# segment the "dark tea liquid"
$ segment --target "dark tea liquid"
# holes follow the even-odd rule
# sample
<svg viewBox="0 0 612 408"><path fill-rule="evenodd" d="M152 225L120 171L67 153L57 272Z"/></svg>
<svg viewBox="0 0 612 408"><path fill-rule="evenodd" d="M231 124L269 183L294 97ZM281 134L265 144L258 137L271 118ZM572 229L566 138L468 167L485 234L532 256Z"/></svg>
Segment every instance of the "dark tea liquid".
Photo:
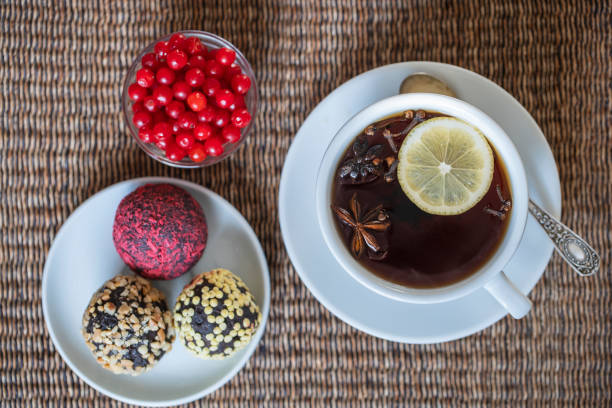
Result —
<svg viewBox="0 0 612 408"><path fill-rule="evenodd" d="M396 178L389 183L382 174L374 180L363 184L344 184L339 173L345 161L355 157L351 144L338 166L332 197L332 205L348 210L351 197L355 194L363 215L381 203L392 225L385 231L372 234L387 252L383 259L375 259L366 251L357 259L366 268L383 279L409 287L426 288L445 286L461 280L473 273L489 260L498 248L506 230L510 213L502 217L487 212L485 208L498 210L502 205L495 186L499 186L503 199L511 200L508 178L502 162L493 148L495 162L493 179L489 190L480 202L463 214L451 216L434 215L423 212L406 196ZM355 140L367 141L368 146L382 145L381 159L397 156L383 134L386 120L375 123L374 134L361 133ZM334 216L337 227L349 252L354 231ZM402 118L385 127L393 133L398 133L415 121ZM443 115L433 112L418 111L423 120ZM398 150L404 138L399 137L394 140Z"/></svg>

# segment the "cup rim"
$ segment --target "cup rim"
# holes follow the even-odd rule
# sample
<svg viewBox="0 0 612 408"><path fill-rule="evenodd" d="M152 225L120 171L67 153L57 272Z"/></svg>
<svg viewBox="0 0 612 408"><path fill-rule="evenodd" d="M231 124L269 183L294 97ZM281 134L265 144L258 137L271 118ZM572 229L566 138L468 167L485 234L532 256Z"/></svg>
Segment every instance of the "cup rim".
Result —
<svg viewBox="0 0 612 408"><path fill-rule="evenodd" d="M250 63L238 48L228 40L215 34L200 30L179 30L160 37L148 44L140 50L127 71L123 81L121 96L121 103L124 120L131 135L141 149L150 157L164 164L172 167L193 169L206 167L218 163L231 155L243 145L252 130L258 111L259 99L257 83L253 69ZM178 162L169 160L162 151L153 144L143 142L138 136L138 131L131 120L131 107L133 103L128 95L128 88L134 81L136 71L142 67L141 62L143 55L153 51L155 44L161 41L168 41L172 35L182 33L187 37L198 37L206 46L215 45L220 45L234 50L236 54L236 63L251 80L251 86L244 100L251 115L251 121L242 131L241 139L235 143L225 143L226 148L222 154L215 157L209 156L201 162L194 162L186 158Z"/></svg>
<svg viewBox="0 0 612 408"><path fill-rule="evenodd" d="M526 224L528 208L528 187L524 167L518 151L503 129L487 115L476 107L455 98L437 94L415 93L392 96L377 102L365 108L346 121L331 140L325 152L316 176L315 199L318 222L328 249L347 273L369 289L384 296L400 301L416 303L434 303L452 300L464 296L481 287L498 274L509 261L518 247ZM349 144L366 126L385 117L402 112L407 109L420 109L431 110L450 115L468 122L482 131L504 162L510 181L513 205L507 230L495 254L478 270L462 280L446 286L431 288L413 288L401 285L382 279L361 265L350 253L338 233L331 209L331 191L337 165Z"/></svg>

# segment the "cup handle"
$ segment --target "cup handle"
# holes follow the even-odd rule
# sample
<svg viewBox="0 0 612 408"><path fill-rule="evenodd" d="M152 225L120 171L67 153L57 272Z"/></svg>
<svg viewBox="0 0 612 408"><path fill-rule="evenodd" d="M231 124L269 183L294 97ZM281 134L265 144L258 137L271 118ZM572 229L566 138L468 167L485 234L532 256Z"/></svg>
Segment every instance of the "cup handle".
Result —
<svg viewBox="0 0 612 408"><path fill-rule="evenodd" d="M509 280L503 271L498 274L483 287L516 319L519 319L525 316L531 308L532 304L530 300Z"/></svg>

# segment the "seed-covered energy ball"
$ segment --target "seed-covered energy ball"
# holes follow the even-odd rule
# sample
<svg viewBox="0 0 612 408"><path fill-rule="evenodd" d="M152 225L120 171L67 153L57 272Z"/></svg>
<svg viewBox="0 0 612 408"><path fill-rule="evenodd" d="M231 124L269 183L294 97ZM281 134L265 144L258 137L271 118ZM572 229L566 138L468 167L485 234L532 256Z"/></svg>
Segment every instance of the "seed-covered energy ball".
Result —
<svg viewBox="0 0 612 408"><path fill-rule="evenodd" d="M197 201L183 189L169 184L149 184L140 187L125 197L120 203L116 211L113 229L113 238L115 246L120 256L129 267L142 276L149 279L172 279L180 276L189 270L201 257L206 247L207 235L207 226L203 210Z"/></svg>
<svg viewBox="0 0 612 408"><path fill-rule="evenodd" d="M174 317L180 340L188 349L199 357L206 359L222 359L228 357L249 343L261 322L261 314L252 295L242 280L226 269L216 269L199 275L184 288L177 300L174 310Z"/></svg>
<svg viewBox="0 0 612 408"><path fill-rule="evenodd" d="M88 347L102 366L116 374L125 374L138 375L151 369L170 348L175 336L171 312L168 308L163 294L143 278L132 276L116 276L105 283L93 296L84 314L82 324L82 334Z"/></svg>

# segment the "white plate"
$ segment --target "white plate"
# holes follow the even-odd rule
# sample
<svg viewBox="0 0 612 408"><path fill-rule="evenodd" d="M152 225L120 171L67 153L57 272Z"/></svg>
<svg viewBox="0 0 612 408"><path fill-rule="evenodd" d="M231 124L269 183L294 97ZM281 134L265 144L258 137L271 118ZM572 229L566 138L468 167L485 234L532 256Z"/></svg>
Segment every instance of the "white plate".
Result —
<svg viewBox="0 0 612 408"><path fill-rule="evenodd" d="M496 84L473 72L451 65L428 62L405 62L381 67L357 76L336 89L313 110L298 132L287 155L281 178L279 197L279 217L284 242L293 264L301 278L316 298L336 316L356 328L377 337L405 343L438 343L467 336L486 328L506 315L506 311L483 289L451 302L428 305L397 302L372 292L350 277L336 261L325 245L315 213L315 181L318 168L328 143L343 124L357 112L377 101L397 94L401 82L407 75L417 72L427 72L447 82L460 98L484 111L502 127L514 142L524 162L528 178L530 196L555 216L560 216L561 200L559 177L552 153L541 131L529 113L509 94ZM535 220L529 217L523 238L515 255L504 270L517 287L525 293L530 291L542 275L553 251L553 246Z"/></svg>
<svg viewBox="0 0 612 408"><path fill-rule="evenodd" d="M54 240L45 265L42 289L43 312L52 339L59 353L75 373L94 388L111 397L124 402L153 406L164 406L190 402L219 388L239 371L254 351L264 331L269 312L270 294L269 273L264 253L255 234L247 222L233 206L218 195L198 185L185 181L167 178L142 178L122 182L109 187L88 199L67 219ZM206 361L191 355L179 341L175 341L172 348L150 372L134 377L126 375L115 375L100 366L86 346L80 332L82 315L93 293L107 280L120 273L130 271L118 255L113 245L112 230L115 211L121 199L141 185L147 183L169 183L184 188L200 203L205 213L208 225L208 245L201 260L187 273L181 277L170 281L153 281L153 285L166 295L169 307L173 308L175 300L182 289L197 273L219 267L227 268L243 279L252 292L262 314L262 322L253 339L246 347L230 358L219 361Z"/></svg>

